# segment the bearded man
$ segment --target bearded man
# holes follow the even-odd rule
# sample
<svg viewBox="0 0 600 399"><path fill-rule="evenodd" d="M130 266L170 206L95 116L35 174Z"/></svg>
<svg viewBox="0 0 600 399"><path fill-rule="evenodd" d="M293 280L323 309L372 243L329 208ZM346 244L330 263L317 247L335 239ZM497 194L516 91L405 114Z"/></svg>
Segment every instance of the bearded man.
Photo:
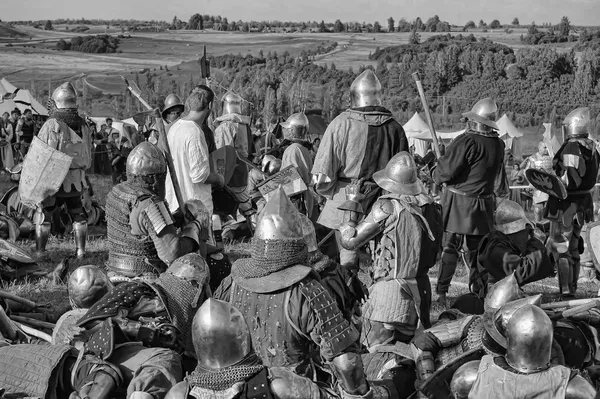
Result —
<svg viewBox="0 0 600 399"><path fill-rule="evenodd" d="M373 253L373 265L370 271L373 280L368 299L363 307L363 323L364 343L368 347L391 342L409 342L414 335L419 319L426 328L430 327L431 286L427 272L434 265L441 246L441 211L418 178L417 168L412 156L406 152L400 152L390 160L384 169L373 174L373 179L385 193L375 202L369 215L358 225L355 217L341 227L342 245L349 249L357 248L368 243L371 239L375 239L375 249Z"/></svg>
<svg viewBox="0 0 600 399"><path fill-rule="evenodd" d="M107 233L109 244L109 257L108 266L110 278L116 281L127 281L132 278L152 279L166 270L167 266L183 255L197 251L208 236L209 220L208 212L199 201L190 201L187 206L196 219L184 225L179 233L164 198L167 168L164 156L156 146L148 142L143 142L133 149L127 160L127 180L114 187L107 196L106 205Z"/></svg>
<svg viewBox="0 0 600 399"><path fill-rule="evenodd" d="M82 193L87 187L84 171L91 166L90 139L91 132L84 118L79 115L77 108L77 94L71 83L67 82L57 88L48 100L50 117L41 128L37 137L43 142L52 148L62 152L73 158L71 165L57 193L45 199L37 210L36 225L36 250L39 254L45 251L51 228L52 215L55 209L65 204L73 222L73 228L78 258L82 258L85 254L85 247L87 232L87 216L83 208L81 199Z"/></svg>
<svg viewBox="0 0 600 399"><path fill-rule="evenodd" d="M467 130L449 145L445 153L437 162L437 166L433 172L433 178L437 185L447 185L440 199L443 211L443 222L444 232L442 261L439 270L436 290L439 297L438 301L445 306L447 293L458 262L458 255L465 242L471 263L475 258L475 252L481 238L492 230L495 205L495 196L503 197L508 195L508 182L504 166L504 143L499 137L497 132L498 128L494 120L498 108L494 100L487 98L477 102L469 112L463 114L467 120ZM485 287L472 287L475 293ZM470 285L474 282L470 279Z"/></svg>
<svg viewBox="0 0 600 399"><path fill-rule="evenodd" d="M301 216L282 189L278 187L259 216L256 231L251 244L251 258L238 260L233 264L230 278L225 279L215 293L215 299L225 300L240 310L252 331L252 344L266 366L286 367L291 371L304 376L315 376L314 362L327 364L336 377L342 397L363 397L370 394L371 388L365 378L359 353L358 332L344 317L327 291L319 282L312 269L307 266L307 247L303 237Z"/></svg>
<svg viewBox="0 0 600 399"><path fill-rule="evenodd" d="M381 93L381 84L373 72L368 69L356 78L350 88L351 108L339 115L328 125L318 150L312 170L314 187L317 193L327 199L317 222L330 229L338 229L344 221L345 212L338 208L346 199L346 187L361 179L364 181L362 191L365 195L361 205L366 214L376 199L381 192L372 180L373 173L384 168L390 159L400 151L408 151L408 142L402 127L393 117L391 112L382 106ZM340 234L336 232L341 265L355 270L358 266L358 250L346 250L340 243Z"/></svg>

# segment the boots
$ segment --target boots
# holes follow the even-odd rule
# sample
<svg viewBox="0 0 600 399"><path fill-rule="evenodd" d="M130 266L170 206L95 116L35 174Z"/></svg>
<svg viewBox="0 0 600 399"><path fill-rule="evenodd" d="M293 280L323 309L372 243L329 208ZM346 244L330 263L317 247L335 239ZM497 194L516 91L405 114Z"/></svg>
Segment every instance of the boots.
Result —
<svg viewBox="0 0 600 399"><path fill-rule="evenodd" d="M93 376L93 380L86 383L78 390L71 393L68 399L106 399L111 398L113 393L118 387L114 377L109 374L102 371L98 371Z"/></svg>
<svg viewBox="0 0 600 399"><path fill-rule="evenodd" d="M48 240L51 226L50 223L42 223L35 226L35 230L36 250L37 254L40 255L46 251L46 247Z"/></svg>
<svg viewBox="0 0 600 399"><path fill-rule="evenodd" d="M85 247L87 235L87 222L73 222L73 229L75 240L77 251L77 258L82 259L85 255Z"/></svg>

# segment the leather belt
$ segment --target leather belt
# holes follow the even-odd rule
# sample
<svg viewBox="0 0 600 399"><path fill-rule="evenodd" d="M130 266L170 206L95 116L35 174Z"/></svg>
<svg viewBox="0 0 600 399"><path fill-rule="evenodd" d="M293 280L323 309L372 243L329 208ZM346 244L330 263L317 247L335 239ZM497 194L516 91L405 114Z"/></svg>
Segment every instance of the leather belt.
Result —
<svg viewBox="0 0 600 399"><path fill-rule="evenodd" d="M471 198L482 199L489 199L494 198L494 194L481 195L469 194L465 192L452 187L447 187L445 188L449 191L459 195Z"/></svg>

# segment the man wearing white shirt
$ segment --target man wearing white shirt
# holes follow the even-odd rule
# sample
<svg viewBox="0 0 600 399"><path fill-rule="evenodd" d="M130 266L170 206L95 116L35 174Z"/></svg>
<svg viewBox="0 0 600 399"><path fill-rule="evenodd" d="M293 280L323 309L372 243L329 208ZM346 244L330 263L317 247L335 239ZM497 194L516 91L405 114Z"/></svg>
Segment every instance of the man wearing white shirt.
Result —
<svg viewBox="0 0 600 399"><path fill-rule="evenodd" d="M185 105L188 114L174 123L170 128L167 137L177 177L184 201L195 199L201 200L211 216L213 212L211 185L223 186L224 182L222 175L210 172L209 154L204 134L200 127L211 111L214 94L212 90L206 86L201 85L197 87L187 99ZM166 200L172 213L178 210L180 206L176 198L171 179L167 176L166 187Z"/></svg>

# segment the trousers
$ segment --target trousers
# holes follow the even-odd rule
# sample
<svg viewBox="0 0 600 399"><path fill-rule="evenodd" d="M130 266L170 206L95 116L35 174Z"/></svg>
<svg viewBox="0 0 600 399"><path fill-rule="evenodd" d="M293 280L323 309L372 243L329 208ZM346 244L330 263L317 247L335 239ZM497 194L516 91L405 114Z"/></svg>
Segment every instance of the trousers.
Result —
<svg viewBox="0 0 600 399"><path fill-rule="evenodd" d="M438 279L435 292L439 295L448 293L452 278L456 270L458 259L458 255L465 243L469 254L468 260L470 264L474 261L479 243L483 236L475 235L468 235L449 232L444 232L443 241L443 248L441 260L441 264L438 271ZM471 274L473 274L473 268L470 266Z"/></svg>

